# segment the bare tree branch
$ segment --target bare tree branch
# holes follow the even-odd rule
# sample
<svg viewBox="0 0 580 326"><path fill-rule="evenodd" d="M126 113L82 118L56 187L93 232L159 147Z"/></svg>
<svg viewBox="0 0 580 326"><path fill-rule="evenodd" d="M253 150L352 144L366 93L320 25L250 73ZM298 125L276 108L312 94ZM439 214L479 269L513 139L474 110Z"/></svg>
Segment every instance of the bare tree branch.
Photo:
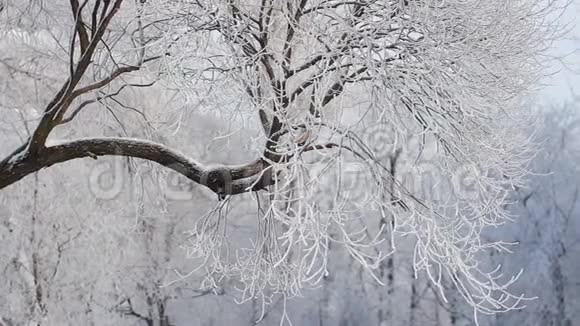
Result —
<svg viewBox="0 0 580 326"><path fill-rule="evenodd" d="M123 138L91 138L73 141L59 145L44 148L34 159L24 156L11 156L0 163L0 189L4 188L33 173L53 165L76 159L89 157L95 159L101 156L123 156L143 159L155 162L171 169L183 175L193 181L209 188L220 195L232 195L257 190L257 188L252 188L252 184L256 182L256 178L251 178L264 171L267 166L261 159L248 164L239 166L225 166L209 169L182 154L163 145L143 140ZM271 184L273 180L268 180L265 175L259 187Z"/></svg>
<svg viewBox="0 0 580 326"><path fill-rule="evenodd" d="M75 27L79 38L81 51L81 56L85 52L89 44L89 37L86 29L85 24L82 18L82 12L85 6L88 2L88 0L85 0L81 7L79 4L78 0L70 0L72 12L75 18Z"/></svg>

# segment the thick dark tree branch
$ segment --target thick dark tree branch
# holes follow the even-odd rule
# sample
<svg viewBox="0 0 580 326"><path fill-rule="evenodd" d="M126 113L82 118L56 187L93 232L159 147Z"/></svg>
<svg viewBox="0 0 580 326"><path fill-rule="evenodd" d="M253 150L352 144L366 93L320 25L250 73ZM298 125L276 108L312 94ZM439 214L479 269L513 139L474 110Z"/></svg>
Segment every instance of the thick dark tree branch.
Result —
<svg viewBox="0 0 580 326"><path fill-rule="evenodd" d="M284 54L284 62L288 67L290 66L293 52L293 44L292 44L296 31L296 27L298 26L303 13L304 7L306 6L307 0L301 0L292 16L292 4L289 0L287 3L287 8L288 12L292 17L288 23L285 43L283 52Z"/></svg>
<svg viewBox="0 0 580 326"><path fill-rule="evenodd" d="M89 37L82 18L82 11L84 6L87 2L80 6L78 0L70 0L71 7L73 14L75 18L75 28L77 33L79 37L81 51L81 55L85 52L89 44Z"/></svg>
<svg viewBox="0 0 580 326"><path fill-rule="evenodd" d="M24 144L0 163L0 190L39 170L61 163L80 158L90 157L95 159L101 156L121 156L139 158L154 162L178 172L193 181L209 188L221 197L257 190L272 184L271 167L262 159L240 166L222 166L215 168L206 168L178 152L159 144L143 140L116 138L97 138L77 140L54 146L46 147L46 140L54 127L61 123L65 113L75 98L108 85L121 75L140 69L140 65L121 67L111 73L109 77L84 87L77 87L92 61L92 57L110 22L120 7L123 0L97 2L93 9L93 21L98 23L98 27L91 31L91 38L89 43L82 46L84 50L76 66L72 68L71 75L45 109L43 117L28 143ZM77 0L71 0L71 5L77 16L77 20L82 9ZM77 26L76 32L81 37L87 36L86 30L80 31ZM156 59L152 58L143 62ZM100 10L100 16L96 13Z"/></svg>
<svg viewBox="0 0 580 326"><path fill-rule="evenodd" d="M91 35L93 35L96 33L96 29L98 24L98 12L101 2L101 0L96 0L95 5L94 3L93 9L91 15Z"/></svg>
<svg viewBox="0 0 580 326"><path fill-rule="evenodd" d="M260 159L244 165L230 166L223 166L211 168L206 168L179 152L160 144L144 140L123 138L89 138L69 142L45 148L34 159L27 155L21 155L17 152L0 162L0 189L4 188L35 172L53 165L77 159L90 157L96 159L101 156L121 156L138 158L155 162L179 173L191 180L207 187L221 196L238 194L247 192L271 185L273 181L269 178L268 165Z"/></svg>
<svg viewBox="0 0 580 326"><path fill-rule="evenodd" d="M270 21L272 17L272 12L274 8L271 0L270 1L266 0L261 0L260 11L258 22L260 39L261 39L261 44L262 48L266 48L269 41L269 37Z"/></svg>

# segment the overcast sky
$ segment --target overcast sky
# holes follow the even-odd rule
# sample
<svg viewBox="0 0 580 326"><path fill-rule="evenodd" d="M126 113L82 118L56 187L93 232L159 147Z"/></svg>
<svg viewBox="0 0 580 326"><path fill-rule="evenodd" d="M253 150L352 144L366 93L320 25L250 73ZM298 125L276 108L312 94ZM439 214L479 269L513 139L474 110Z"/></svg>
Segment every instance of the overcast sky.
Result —
<svg viewBox="0 0 580 326"><path fill-rule="evenodd" d="M573 2L563 17L563 22L569 23L572 29L570 35L564 40L558 41L552 54L559 57L565 56L565 64L555 64L554 66L559 72L546 80L549 86L544 89L542 93L543 101L555 103L561 103L571 97L571 87L580 97L580 0L572 0Z"/></svg>

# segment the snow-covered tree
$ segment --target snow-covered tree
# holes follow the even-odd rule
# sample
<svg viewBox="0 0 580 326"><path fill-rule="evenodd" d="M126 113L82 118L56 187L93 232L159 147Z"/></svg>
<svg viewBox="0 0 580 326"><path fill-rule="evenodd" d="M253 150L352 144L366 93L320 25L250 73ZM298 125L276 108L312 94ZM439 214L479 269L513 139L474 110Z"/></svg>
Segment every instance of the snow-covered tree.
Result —
<svg viewBox="0 0 580 326"><path fill-rule="evenodd" d="M539 112L542 117L543 126L537 130L537 138L542 139L542 150L534 160L531 168L534 173L528 186L518 190L515 195L518 204L511 208L519 216L518 222L526 223L517 228L513 226L505 230L505 237L511 237L520 244L514 249L516 255L496 258L511 269L525 268L527 272L519 285L538 298L531 304L531 313L524 316L502 316L504 321L510 323L523 323L531 325L569 325L577 319L578 303L578 287L577 258L580 247L578 245L580 202L579 192L580 182L577 163L580 158L580 117L578 113L578 98L559 107L553 106L544 108Z"/></svg>
<svg viewBox="0 0 580 326"><path fill-rule="evenodd" d="M227 276L239 280L243 301L276 292L290 298L306 285L318 282L328 274L327 261L330 244L341 246L371 273L382 270L396 246L395 234L410 235L415 239L414 268L425 273L438 288L444 274L476 312L491 313L516 308L522 297L511 295L495 273L478 268L478 259L486 248L502 248L502 242L485 243L479 236L485 227L501 225L506 219L505 203L511 189L522 184L533 147L518 126L527 122L521 105L544 72L544 52L560 32L552 20L561 8L559 2L534 0L444 1L396 0L299 0L277 1L78 0L46 2L6 0L0 11L3 43L27 45L18 57L2 58L3 68L19 76L2 75L2 86L12 91L0 101L2 109L32 114L31 135L9 149L0 163L0 189L10 192L10 186L43 169L75 159L120 156L149 160L172 170L215 193L216 207L200 217L191 233L190 255L201 259L210 286ZM224 137L243 141L247 149L240 161L206 161L170 147L155 132L167 128L167 115L175 122L168 127L178 130L185 111L193 109L217 115L232 126ZM156 108L154 115L123 100L123 93L141 94L175 89L185 106ZM110 124L99 134L80 138L69 128L108 113L118 124ZM257 230L251 240L234 244L243 249L232 251L234 230L228 224L251 214ZM132 114L151 131L133 138L118 119L118 113ZM23 88L37 83L54 92L34 102L17 96ZM398 178L385 158L394 156L399 147L406 148ZM425 193L423 176L434 174L439 180Z"/></svg>

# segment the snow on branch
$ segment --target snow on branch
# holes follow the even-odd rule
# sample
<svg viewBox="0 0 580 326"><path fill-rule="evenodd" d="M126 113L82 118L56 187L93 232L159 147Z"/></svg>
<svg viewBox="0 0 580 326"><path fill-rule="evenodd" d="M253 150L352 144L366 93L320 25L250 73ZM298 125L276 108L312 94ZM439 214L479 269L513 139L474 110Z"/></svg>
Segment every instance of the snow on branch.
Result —
<svg viewBox="0 0 580 326"><path fill-rule="evenodd" d="M414 259L416 272L424 271L435 286L441 287L442 274L446 274L476 312L492 313L520 308L523 298L509 293L510 278L502 283L499 272L478 265L481 253L490 247L502 249L505 243L485 243L480 236L485 228L499 226L512 219L506 212L510 191L525 184L528 163L537 150L520 126L533 124L523 107L545 72L545 52L562 31L552 19L567 3L535 0L361 1L254 1L142 1L138 8L119 0L108 5L99 19L88 19L99 12L70 1L75 18L70 54L70 76L46 107L42 119L29 141L0 163L0 190L38 170L73 159L111 155L135 157L159 163L218 193L218 206L199 219L191 233L190 255L201 260L199 269L207 271L206 284L210 287L226 276L239 280L243 300L280 292L286 297L297 296L305 286L319 283L328 273L329 249L336 244L373 274L396 249L397 237L410 236L416 240ZM144 74L145 53L156 60L157 78L170 88L177 89L186 101L224 118L241 117L256 120L262 134L261 149L248 164L205 167L186 156L161 144L130 138L90 138L49 146L45 144L54 127L64 128L78 115L74 112L62 120L75 98L99 90L129 74ZM81 88L100 44L118 11L127 21L137 22L134 33L127 33L126 44L140 44L123 57L140 64L111 65L106 76ZM254 207L256 233L248 245L232 252L228 217L238 214L232 207L233 198L242 198ZM127 7L139 14L132 18ZM108 98L105 91L98 99Z"/></svg>

